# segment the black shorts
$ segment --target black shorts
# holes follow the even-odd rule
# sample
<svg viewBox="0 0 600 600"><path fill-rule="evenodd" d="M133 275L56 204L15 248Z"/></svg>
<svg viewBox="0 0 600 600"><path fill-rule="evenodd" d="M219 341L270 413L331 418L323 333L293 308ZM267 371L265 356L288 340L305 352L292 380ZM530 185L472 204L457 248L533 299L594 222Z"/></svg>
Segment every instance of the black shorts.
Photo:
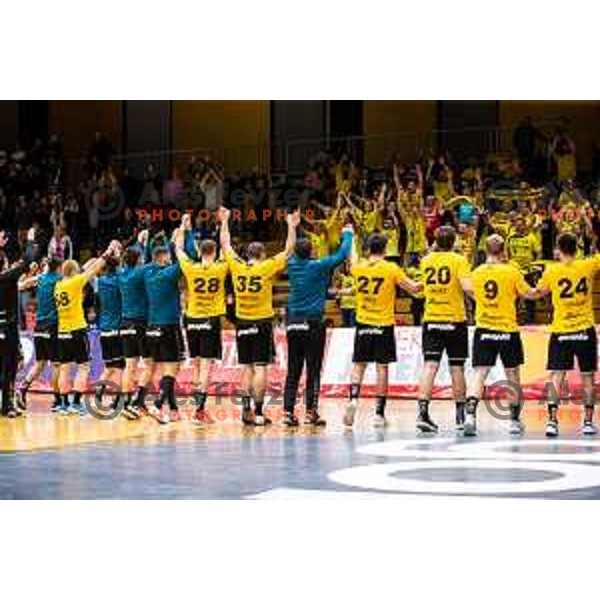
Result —
<svg viewBox="0 0 600 600"><path fill-rule="evenodd" d="M151 355L146 334L147 325L142 321L131 320L123 322L120 332L122 343L124 358L150 358Z"/></svg>
<svg viewBox="0 0 600 600"><path fill-rule="evenodd" d="M504 332L481 328L476 328L473 341L472 364L473 367L491 367L495 366L498 356L500 356L504 368L509 369L515 368L523 364L524 360L523 346L519 332Z"/></svg>
<svg viewBox="0 0 600 600"><path fill-rule="evenodd" d="M440 362L445 351L447 355L450 366L463 366L468 356L468 330L465 322L453 323L425 322L422 327L422 351L425 362Z"/></svg>
<svg viewBox="0 0 600 600"><path fill-rule="evenodd" d="M374 362L378 364L389 364L397 360L394 326L376 326L357 323L355 330L354 346L352 362L357 363L369 363Z"/></svg>
<svg viewBox="0 0 600 600"><path fill-rule="evenodd" d="M221 321L221 317L201 318L196 318L186 317L185 324L189 353L191 358L218 359L222 359Z"/></svg>
<svg viewBox="0 0 600 600"><path fill-rule="evenodd" d="M57 351L57 328L56 324L45 325L37 323L35 327L33 334L35 357L35 361L47 361L56 362L58 358Z"/></svg>
<svg viewBox="0 0 600 600"><path fill-rule="evenodd" d="M119 331L115 330L116 331L104 331L100 332L100 338L103 362L106 368L112 368L123 369L125 365L123 354L123 346Z"/></svg>
<svg viewBox="0 0 600 600"><path fill-rule="evenodd" d="M273 335L272 320L246 321L238 319L236 323L236 339L238 358L239 364L246 365L256 364L261 365L266 365L274 361L275 349Z"/></svg>
<svg viewBox="0 0 600 600"><path fill-rule="evenodd" d="M153 361L161 363L174 363L179 362L184 359L184 348L180 325L148 325L146 332L147 341L151 357Z"/></svg>
<svg viewBox="0 0 600 600"><path fill-rule="evenodd" d="M81 364L90 362L90 349L87 329L82 329L70 332L58 332L57 337L57 361L62 364L72 363Z"/></svg>
<svg viewBox="0 0 600 600"><path fill-rule="evenodd" d="M577 332L565 333L552 333L550 337L548 348L547 369L551 371L567 371L574 369L574 360L576 356L580 372L585 373L594 373L597 369L598 354L596 329L593 326L588 329Z"/></svg>
<svg viewBox="0 0 600 600"><path fill-rule="evenodd" d="M17 373L19 363L22 357L18 327L10 324L5 326L0 326L0 383L2 383L2 378L6 378L13 382Z"/></svg>

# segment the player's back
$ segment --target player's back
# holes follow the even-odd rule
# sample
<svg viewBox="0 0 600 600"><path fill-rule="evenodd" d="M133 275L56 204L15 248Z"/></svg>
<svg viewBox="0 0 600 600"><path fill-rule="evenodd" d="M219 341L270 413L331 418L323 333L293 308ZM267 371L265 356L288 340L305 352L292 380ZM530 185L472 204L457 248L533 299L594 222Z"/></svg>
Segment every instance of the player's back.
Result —
<svg viewBox="0 0 600 600"><path fill-rule="evenodd" d="M180 264L186 283L186 316L193 318L208 318L223 315L226 309L225 300L225 279L229 270L227 263L223 261L205 262L194 262L188 259L180 260Z"/></svg>
<svg viewBox="0 0 600 600"><path fill-rule="evenodd" d="M356 321L361 324L383 326L395 324L395 310L396 288L406 277L404 271L394 263L383 259L371 260L360 260L352 267L351 272L355 282L356 298Z"/></svg>
<svg viewBox="0 0 600 600"><path fill-rule="evenodd" d="M121 325L122 305L118 277L116 273L112 273L98 277L98 289L97 289L99 309L98 326L101 331L114 331L119 329Z"/></svg>
<svg viewBox="0 0 600 600"><path fill-rule="evenodd" d="M520 294L530 289L519 270L514 264L504 263L486 263L476 268L472 273L471 277L476 305L475 321L477 327L496 331L511 332L518 330L516 302Z"/></svg>
<svg viewBox="0 0 600 600"><path fill-rule="evenodd" d="M281 254L269 259L248 263L229 254L228 261L231 271L235 295L236 315L240 320L259 320L272 318L274 315L272 291L276 275L286 266L286 254Z"/></svg>
<svg viewBox="0 0 600 600"><path fill-rule="evenodd" d="M451 251L435 251L424 257L421 263L422 281L424 286L423 293L425 300L424 322L464 322L466 318L463 289L460 281L469 275L470 269L469 263L463 256Z"/></svg>
<svg viewBox="0 0 600 600"><path fill-rule="evenodd" d="M81 273L70 277L62 279L56 283L54 295L57 308L59 332L70 332L86 328L87 324L85 318L85 314L83 306L83 296L84 288L88 281L88 279L85 274Z"/></svg>
<svg viewBox="0 0 600 600"><path fill-rule="evenodd" d="M146 291L144 281L144 265L138 265L133 267L125 266L119 272L118 279L122 303L122 314L123 320L133 320L146 321L148 313L148 305Z"/></svg>
<svg viewBox="0 0 600 600"><path fill-rule="evenodd" d="M58 320L57 308L56 301L54 296L56 283L62 278L57 272L50 271L41 275L38 280L36 298L36 324L56 324Z"/></svg>
<svg viewBox="0 0 600 600"><path fill-rule="evenodd" d="M178 284L180 272L179 264L161 266L155 262L144 266L144 281L148 306L148 323L154 325L171 325L179 323L180 315L180 297Z"/></svg>
<svg viewBox="0 0 600 600"><path fill-rule="evenodd" d="M557 262L549 264L546 268L538 284L539 287L549 289L551 294L553 309L552 331L558 333L575 332L587 329L594 325L594 319L592 289L594 276L600 265L600 254L592 258L584 259L576 259L566 262Z"/></svg>

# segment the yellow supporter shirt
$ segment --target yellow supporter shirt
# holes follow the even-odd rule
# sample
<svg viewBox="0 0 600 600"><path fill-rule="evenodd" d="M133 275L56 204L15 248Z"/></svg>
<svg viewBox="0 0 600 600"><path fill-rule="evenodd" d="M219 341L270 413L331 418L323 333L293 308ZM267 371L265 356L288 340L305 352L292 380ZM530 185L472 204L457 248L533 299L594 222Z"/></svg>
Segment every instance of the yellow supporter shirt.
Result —
<svg viewBox="0 0 600 600"><path fill-rule="evenodd" d="M533 232L522 234L513 231L508 237L506 243L509 253L510 259L518 265L522 269L528 269L535 258L535 256L540 250L537 237Z"/></svg>
<svg viewBox="0 0 600 600"><path fill-rule="evenodd" d="M396 286L402 283L406 278L405 272L395 264L382 258L378 260L361 260L352 267L351 273L355 280L357 315L357 323L376 326L384 326L395 325L395 310Z"/></svg>
<svg viewBox="0 0 600 600"><path fill-rule="evenodd" d="M178 260L186 282L186 316L193 318L209 318L224 315L226 310L224 282L229 269L228 264L223 261L216 261L209 263L195 262L187 258Z"/></svg>
<svg viewBox="0 0 600 600"><path fill-rule="evenodd" d="M469 262L462 256L453 252L436 251L426 256L421 262L422 281L424 285L425 308L423 320L427 322L448 322L453 323L464 322L466 318L464 303L464 295L461 284L461 279L467 277L470 272Z"/></svg>
<svg viewBox="0 0 600 600"><path fill-rule="evenodd" d="M356 309L356 297L354 287L354 278L350 275L343 275L341 279L341 287L345 293L340 296L340 308L347 309ZM348 294L349 290L353 293Z"/></svg>
<svg viewBox="0 0 600 600"><path fill-rule="evenodd" d="M287 254L283 252L269 259L249 264L239 258L234 251L230 250L224 255L231 271L235 295L236 316L243 320L258 320L274 318L273 297L273 285L276 275L285 268L287 260Z"/></svg>
<svg viewBox="0 0 600 600"><path fill-rule="evenodd" d="M87 274L81 273L72 277L63 279L56 283L54 293L58 316L58 331L64 333L71 332L87 328L83 306L83 293L85 285L89 282Z"/></svg>
<svg viewBox="0 0 600 600"><path fill-rule="evenodd" d="M550 331L557 333L566 333L582 331L594 325L594 318L592 294L593 281L595 274L600 267L600 254L587 259L575 259L568 263L554 262L547 266L538 284L539 288L550 289L553 308L553 318Z"/></svg>
<svg viewBox="0 0 600 600"><path fill-rule="evenodd" d="M518 331L516 301L520 295L531 289L525 280L522 274L515 265L506 263L488 263L477 267L472 273L473 292L476 304L476 312L475 316L476 326L481 328L504 332L513 332Z"/></svg>

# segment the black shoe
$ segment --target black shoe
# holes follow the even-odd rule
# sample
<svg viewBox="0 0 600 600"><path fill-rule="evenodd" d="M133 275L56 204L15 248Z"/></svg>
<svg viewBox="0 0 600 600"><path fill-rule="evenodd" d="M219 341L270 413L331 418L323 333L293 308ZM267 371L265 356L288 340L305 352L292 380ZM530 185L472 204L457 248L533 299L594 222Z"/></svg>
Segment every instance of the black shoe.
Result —
<svg viewBox="0 0 600 600"><path fill-rule="evenodd" d="M326 426L326 419L321 418L317 410L307 410L305 415L304 424L306 425L315 426L319 427Z"/></svg>
<svg viewBox="0 0 600 600"><path fill-rule="evenodd" d="M250 402L246 403L244 402L241 419L244 425L255 425L255 418L251 406Z"/></svg>
<svg viewBox="0 0 600 600"><path fill-rule="evenodd" d="M463 430L465 423L465 407L466 403L462 402L457 402L455 405L455 424L457 430Z"/></svg>
<svg viewBox="0 0 600 600"><path fill-rule="evenodd" d="M296 416L292 413L286 412L282 422L285 426L290 427L298 427L299 425L299 421Z"/></svg>
<svg viewBox="0 0 600 600"><path fill-rule="evenodd" d="M27 392L23 389L18 389L16 392L16 406L20 411L25 412L27 409L27 401L26 396Z"/></svg>
<svg viewBox="0 0 600 600"><path fill-rule="evenodd" d="M17 409L11 400L2 410L2 414L8 418L11 419L19 417L21 413Z"/></svg>
<svg viewBox="0 0 600 600"><path fill-rule="evenodd" d="M437 433L439 429L438 425L431 419L428 412L424 412L419 414L416 425L417 431L423 433Z"/></svg>

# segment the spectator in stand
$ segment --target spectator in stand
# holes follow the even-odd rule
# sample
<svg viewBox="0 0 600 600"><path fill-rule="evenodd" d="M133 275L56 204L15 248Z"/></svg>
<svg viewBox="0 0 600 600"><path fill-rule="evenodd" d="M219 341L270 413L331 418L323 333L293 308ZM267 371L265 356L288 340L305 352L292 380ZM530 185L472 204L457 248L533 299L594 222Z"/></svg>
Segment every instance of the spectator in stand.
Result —
<svg viewBox="0 0 600 600"><path fill-rule="evenodd" d="M552 140L550 149L553 158L556 164L556 176L559 183L570 181L576 178L575 144L568 134L566 128L567 124L567 120L563 119Z"/></svg>
<svg viewBox="0 0 600 600"><path fill-rule="evenodd" d="M54 228L54 234L48 245L47 256L61 261L70 260L73 258L73 248L71 240L61 225Z"/></svg>

